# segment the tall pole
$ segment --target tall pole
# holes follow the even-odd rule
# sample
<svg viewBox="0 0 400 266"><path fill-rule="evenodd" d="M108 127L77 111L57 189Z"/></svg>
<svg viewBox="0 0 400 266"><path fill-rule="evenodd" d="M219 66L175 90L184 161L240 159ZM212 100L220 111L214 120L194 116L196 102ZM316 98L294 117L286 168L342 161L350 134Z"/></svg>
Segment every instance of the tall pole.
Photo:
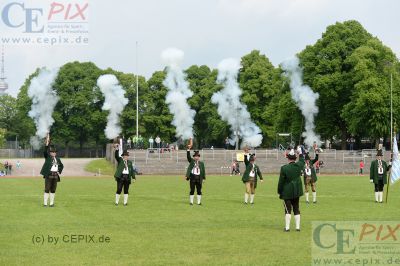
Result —
<svg viewBox="0 0 400 266"><path fill-rule="evenodd" d="M392 90L393 92L392 87L392 72L390 75L390 91L391 97L390 95L391 103L391 122L390 120L391 126L391 146L392 148L393 136L393 109Z"/></svg>
<svg viewBox="0 0 400 266"><path fill-rule="evenodd" d="M136 40L136 139L138 139L139 135L139 100L139 96L138 89L139 91L138 80L138 72L139 74L138 67L138 43Z"/></svg>
<svg viewBox="0 0 400 266"><path fill-rule="evenodd" d="M239 146L239 136L238 134L239 128L238 113L239 109L237 106L236 111L236 137L235 150L238 150Z"/></svg>
<svg viewBox="0 0 400 266"><path fill-rule="evenodd" d="M390 96L391 102L391 122L390 120L391 126L391 143L390 141L391 149L391 153L393 153L393 109L392 92L392 73L390 75L390 92L391 98ZM388 202L388 198L389 188L391 180L392 171L390 170L389 178L387 184L386 195L385 200L386 204ZM393 154L391 154L391 159L393 156Z"/></svg>

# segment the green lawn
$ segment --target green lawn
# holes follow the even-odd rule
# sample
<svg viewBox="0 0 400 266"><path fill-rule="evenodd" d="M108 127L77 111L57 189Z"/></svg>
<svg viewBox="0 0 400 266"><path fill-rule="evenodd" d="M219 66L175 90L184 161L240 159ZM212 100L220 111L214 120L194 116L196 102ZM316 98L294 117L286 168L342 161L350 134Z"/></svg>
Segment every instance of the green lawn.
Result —
<svg viewBox="0 0 400 266"><path fill-rule="evenodd" d="M254 206L246 206L242 204L244 188L239 177L219 176L209 176L204 187L203 206L189 206L188 201L188 183L180 177L168 176L138 176L138 180L131 188L129 207L114 206L115 188L114 178L102 176L89 178L62 178L56 197L56 208L42 208L43 188L43 178L0 178L0 265L41 265L45 264L58 265L160 265L310 265L311 221L338 220L360 221L369 220L398 220L400 205L400 184L392 186L389 204L374 204L373 199L373 189L367 177L347 176L320 176L318 183L318 204L312 205L301 204L302 218L302 232L283 233L284 219L282 203L276 195L277 176L266 177L265 182L258 187ZM74 235L94 235L96 240L103 235L111 238L109 243L87 243L89 237L81 243L65 243ZM42 236L46 240L44 244L32 244L33 236L38 237L39 243ZM59 237L59 242L55 244L46 243L50 237Z"/></svg>
<svg viewBox="0 0 400 266"><path fill-rule="evenodd" d="M102 159L100 159L94 160L87 164L85 168L85 171L91 172L96 174L105 175L113 175L115 171L115 168L113 164L108 161L104 158Z"/></svg>

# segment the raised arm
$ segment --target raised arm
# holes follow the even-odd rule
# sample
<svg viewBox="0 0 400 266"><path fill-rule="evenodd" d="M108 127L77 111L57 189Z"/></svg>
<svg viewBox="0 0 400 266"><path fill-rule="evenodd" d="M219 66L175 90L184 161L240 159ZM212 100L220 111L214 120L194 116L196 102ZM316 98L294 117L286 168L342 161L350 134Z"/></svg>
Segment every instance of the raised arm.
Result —
<svg viewBox="0 0 400 266"><path fill-rule="evenodd" d="M244 163L246 167L249 165L249 158L248 160L249 154L248 153L246 154L245 152L244 157Z"/></svg>
<svg viewBox="0 0 400 266"><path fill-rule="evenodd" d="M43 153L44 157L44 158L48 158L49 156L49 152L48 151L49 147L47 146L45 146L44 149Z"/></svg>
<svg viewBox="0 0 400 266"><path fill-rule="evenodd" d="M50 143L50 136L48 132L46 137L45 144L44 153L44 158L48 158L49 157L49 153L48 151Z"/></svg>
<svg viewBox="0 0 400 266"><path fill-rule="evenodd" d="M122 159L119 155L119 151L117 148L115 151L115 160L119 163Z"/></svg>
<svg viewBox="0 0 400 266"><path fill-rule="evenodd" d="M190 152L190 150L187 150L187 159L190 164L193 160L191 157Z"/></svg>

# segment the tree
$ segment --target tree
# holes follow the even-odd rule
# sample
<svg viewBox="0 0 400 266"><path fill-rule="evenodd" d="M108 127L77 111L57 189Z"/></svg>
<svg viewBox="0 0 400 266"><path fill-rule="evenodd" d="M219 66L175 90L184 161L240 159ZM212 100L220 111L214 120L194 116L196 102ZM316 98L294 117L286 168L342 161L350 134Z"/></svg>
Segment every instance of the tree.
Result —
<svg viewBox="0 0 400 266"><path fill-rule="evenodd" d="M283 81L280 70L274 67L267 57L263 55L257 50L253 50L250 54L243 56L241 60L242 67L239 73L239 80L240 86L243 90L242 101L246 104L251 115L252 120L261 128L263 136L263 143L271 146L275 140L276 129L273 122L274 118L270 116L272 111L267 107L272 103L272 100L281 89Z"/></svg>
<svg viewBox="0 0 400 266"><path fill-rule="evenodd" d="M7 94L0 96L0 128L6 129L5 134L5 138L10 140L12 139L14 140L17 135L18 135L16 131L17 127L16 128L17 120L16 121L17 113L17 100L13 97Z"/></svg>
<svg viewBox="0 0 400 266"><path fill-rule="evenodd" d="M399 63L394 53L387 47L382 44L377 38L373 38L366 43L355 50L348 58L346 63L352 66L351 74L354 85L354 90L349 102L345 105L342 111L341 116L346 122L349 128L349 132L354 135L365 137L371 137L377 140L381 137L386 137L390 135L390 74L392 73L395 81L399 81L399 73L394 71L394 66ZM395 86L395 103L399 103L399 90ZM395 111L394 113L398 119L399 105L394 105Z"/></svg>
<svg viewBox="0 0 400 266"><path fill-rule="evenodd" d="M372 37L362 26L358 21L347 21L342 23L337 23L328 27L326 31L322 36L314 45L306 47L299 55L302 64L304 68L304 83L310 86L314 91L318 92L320 96L318 100L319 113L316 119L316 130L324 139L330 139L335 136L339 136L342 141L342 149L346 149L346 140L348 136L347 124L341 115L344 107L350 100L354 87L354 82L352 78L352 67L347 60L350 55L359 47L367 43Z"/></svg>
<svg viewBox="0 0 400 266"><path fill-rule="evenodd" d="M152 136L153 138L158 135L161 139L169 142L175 140L175 128L171 124L172 120L172 116L169 112L168 106L165 102L165 98L167 93L167 88L162 84L166 76L166 71L156 71L148 81L148 94L143 97L144 104L145 106L143 110L142 120L146 129L147 136Z"/></svg>
<svg viewBox="0 0 400 266"><path fill-rule="evenodd" d="M95 112L99 106L99 99L100 95L95 93L97 89L96 82L101 73L100 69L91 62L84 63L76 62L66 64L61 68L55 81L54 88L60 98L53 114L55 121L51 131L55 132L54 136L57 141L63 141L66 147L66 156L68 156L69 150L69 143L75 140L79 142L80 149L82 150L84 143L91 138L98 138L97 134L104 134L102 126L105 124L94 124L93 120L98 122L101 117L99 119L99 114Z"/></svg>
<svg viewBox="0 0 400 266"><path fill-rule="evenodd" d="M193 92L193 96L188 101L189 104L196 113L194 126L194 130L198 147L206 147L215 146L213 147L223 146L225 137L229 135L229 127L227 123L221 120L218 114L216 106L211 101L212 96L221 86L216 83L217 74L218 74L216 70L212 71L208 66L199 66L193 65L186 70L187 78L190 84L190 88Z"/></svg>
<svg viewBox="0 0 400 266"><path fill-rule="evenodd" d="M30 137L35 134L35 126L33 120L28 116L28 112L29 112L31 108L32 102L27 93L31 80L38 75L40 69L38 69L28 77L25 81L18 94L16 102L16 109L17 107L16 116L16 120L19 123L15 123L15 131L18 136L20 143L24 146L29 143Z"/></svg>

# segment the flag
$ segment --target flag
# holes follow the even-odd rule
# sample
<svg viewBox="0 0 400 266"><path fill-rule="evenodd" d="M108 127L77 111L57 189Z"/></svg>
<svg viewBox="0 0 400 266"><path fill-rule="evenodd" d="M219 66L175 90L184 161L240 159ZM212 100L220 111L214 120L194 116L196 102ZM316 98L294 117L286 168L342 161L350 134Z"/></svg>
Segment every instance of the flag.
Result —
<svg viewBox="0 0 400 266"><path fill-rule="evenodd" d="M393 157L392 161L391 178L391 182L392 184L400 179L400 163L399 154L396 137L394 137L393 142Z"/></svg>

